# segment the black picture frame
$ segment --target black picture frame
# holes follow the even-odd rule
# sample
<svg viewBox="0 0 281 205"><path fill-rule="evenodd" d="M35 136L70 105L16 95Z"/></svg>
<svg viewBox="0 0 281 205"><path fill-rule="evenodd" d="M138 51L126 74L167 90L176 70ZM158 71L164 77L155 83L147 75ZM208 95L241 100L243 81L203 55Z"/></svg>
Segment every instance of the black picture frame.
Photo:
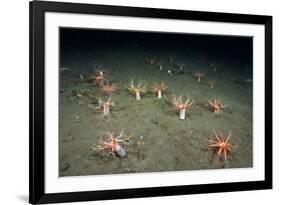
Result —
<svg viewBox="0 0 281 205"><path fill-rule="evenodd" d="M29 150L30 154L29 175L29 203L35 204L83 201L116 199L176 195L222 192L249 190L272 189L272 16L207 12L177 10L115 6L54 2L33 1L29 3L30 21L30 40L30 54L29 58L30 64L30 91L30 105L29 109L30 113L30 137ZM44 159L45 147L44 141L45 125L45 79L44 65L45 61L44 56L44 16L45 12L55 12L83 14L95 14L115 16L121 16L144 17L170 19L193 20L214 22L214 21L230 23L243 23L264 25L265 29L265 131L265 180L261 181L254 181L231 183L206 184L144 188L114 190L77 192L65 193L45 193L45 163Z"/></svg>

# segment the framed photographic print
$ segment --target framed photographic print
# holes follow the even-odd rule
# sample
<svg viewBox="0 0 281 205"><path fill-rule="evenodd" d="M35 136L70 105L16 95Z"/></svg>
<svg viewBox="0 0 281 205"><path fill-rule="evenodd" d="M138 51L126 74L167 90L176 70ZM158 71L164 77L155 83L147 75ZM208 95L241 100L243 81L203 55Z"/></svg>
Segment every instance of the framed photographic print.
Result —
<svg viewBox="0 0 281 205"><path fill-rule="evenodd" d="M30 5L30 200L32 204L129 198L265 189L272 189L272 17L268 16L160 9L33 1Z"/></svg>

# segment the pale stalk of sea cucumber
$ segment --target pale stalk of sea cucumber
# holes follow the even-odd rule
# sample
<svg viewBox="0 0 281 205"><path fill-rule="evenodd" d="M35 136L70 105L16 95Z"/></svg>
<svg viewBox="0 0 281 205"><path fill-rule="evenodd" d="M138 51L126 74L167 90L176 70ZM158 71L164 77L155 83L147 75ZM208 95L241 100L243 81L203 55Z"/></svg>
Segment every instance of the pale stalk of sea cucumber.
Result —
<svg viewBox="0 0 281 205"><path fill-rule="evenodd" d="M138 91L136 91L136 99L138 102L141 98L140 97L140 92Z"/></svg>
<svg viewBox="0 0 281 205"><path fill-rule="evenodd" d="M110 110L109 111L109 106L108 105L104 105L103 107L104 115L105 115L109 114Z"/></svg>
<svg viewBox="0 0 281 205"><path fill-rule="evenodd" d="M186 110L184 109L180 109L179 119L180 118L182 120L186 119L185 118L185 114Z"/></svg>
<svg viewBox="0 0 281 205"><path fill-rule="evenodd" d="M118 144L117 144L114 149L114 150L119 157L123 157L126 156L126 152L123 147L122 147Z"/></svg>
<svg viewBox="0 0 281 205"><path fill-rule="evenodd" d="M158 98L161 99L162 98L162 94L161 90L158 90Z"/></svg>
<svg viewBox="0 0 281 205"><path fill-rule="evenodd" d="M79 76L80 80L84 80L84 78L83 74L80 73Z"/></svg>

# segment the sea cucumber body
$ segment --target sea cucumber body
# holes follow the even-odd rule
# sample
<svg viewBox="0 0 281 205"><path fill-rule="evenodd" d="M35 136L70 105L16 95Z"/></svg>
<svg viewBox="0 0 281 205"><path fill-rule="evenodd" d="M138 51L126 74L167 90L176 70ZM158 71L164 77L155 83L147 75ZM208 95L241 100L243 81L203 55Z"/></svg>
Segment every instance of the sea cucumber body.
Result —
<svg viewBox="0 0 281 205"><path fill-rule="evenodd" d="M140 97L140 92L136 92L136 99L138 102L141 98Z"/></svg>
<svg viewBox="0 0 281 205"><path fill-rule="evenodd" d="M124 148L119 145L116 145L115 150L116 154L120 157L125 157L126 155L126 151L123 149Z"/></svg>
<svg viewBox="0 0 281 205"><path fill-rule="evenodd" d="M161 90L158 90L158 98L161 99L162 98L162 94Z"/></svg>
<svg viewBox="0 0 281 205"><path fill-rule="evenodd" d="M182 120L186 119L185 118L185 109L181 109L180 111L179 118Z"/></svg>
<svg viewBox="0 0 281 205"><path fill-rule="evenodd" d="M104 108L104 115L105 115L109 114L110 110L109 111L109 106L108 105L104 105L103 110Z"/></svg>

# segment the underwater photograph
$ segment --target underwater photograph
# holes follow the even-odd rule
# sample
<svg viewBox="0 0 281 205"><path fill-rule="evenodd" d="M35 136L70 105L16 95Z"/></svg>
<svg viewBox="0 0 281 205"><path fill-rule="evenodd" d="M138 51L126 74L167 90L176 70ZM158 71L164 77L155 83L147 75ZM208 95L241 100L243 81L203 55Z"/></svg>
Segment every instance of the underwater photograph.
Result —
<svg viewBox="0 0 281 205"><path fill-rule="evenodd" d="M246 168L253 167L253 38L248 36L211 35L201 34L117 30L74 28L60 27L59 33L59 177L72 176L141 173L198 170Z"/></svg>

